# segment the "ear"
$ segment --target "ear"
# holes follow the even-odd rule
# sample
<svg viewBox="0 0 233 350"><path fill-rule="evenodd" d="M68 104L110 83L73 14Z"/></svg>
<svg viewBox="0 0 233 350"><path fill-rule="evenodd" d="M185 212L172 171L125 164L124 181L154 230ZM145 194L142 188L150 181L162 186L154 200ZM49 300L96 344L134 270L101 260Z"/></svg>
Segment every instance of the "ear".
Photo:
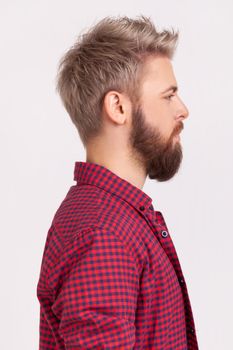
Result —
<svg viewBox="0 0 233 350"><path fill-rule="evenodd" d="M103 114L114 123L119 124L123 124L129 122L129 119L131 115L131 103L128 97L124 94L120 93L117 91L109 91L105 96L103 102Z"/></svg>

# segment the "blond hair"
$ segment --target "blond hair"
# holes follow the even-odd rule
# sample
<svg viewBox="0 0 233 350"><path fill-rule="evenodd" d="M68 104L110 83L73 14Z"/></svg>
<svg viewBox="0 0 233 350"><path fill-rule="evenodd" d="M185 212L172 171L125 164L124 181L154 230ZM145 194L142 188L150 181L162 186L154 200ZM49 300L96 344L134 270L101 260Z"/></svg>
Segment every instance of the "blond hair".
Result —
<svg viewBox="0 0 233 350"><path fill-rule="evenodd" d="M158 32L149 17L141 15L136 19L128 18L127 16L119 17L105 17L85 33L78 36L78 39L70 49L60 59L58 68L56 89L59 93L63 104L71 119L77 129L82 142L85 148L89 139L96 136L100 133L102 126L102 119L101 117L103 100L106 93L111 90L115 90L126 93L132 102L135 103L140 99L140 74L143 64L148 56L155 55L164 55L172 60L175 51L179 32L165 30Z"/></svg>

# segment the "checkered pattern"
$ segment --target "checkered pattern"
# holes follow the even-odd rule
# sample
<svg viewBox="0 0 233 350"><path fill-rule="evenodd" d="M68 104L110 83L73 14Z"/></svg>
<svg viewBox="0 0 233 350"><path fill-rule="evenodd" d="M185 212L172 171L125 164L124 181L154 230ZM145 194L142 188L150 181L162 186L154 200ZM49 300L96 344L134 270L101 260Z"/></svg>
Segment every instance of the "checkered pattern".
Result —
<svg viewBox="0 0 233 350"><path fill-rule="evenodd" d="M71 187L55 214L48 231L43 254L39 279L37 287L37 296L40 303L40 331L39 350L81 349L116 350L140 349L145 350L194 350L198 349L194 322L186 284L176 252L162 213L154 210L151 199L146 193L100 164L81 162L75 162L74 179L77 183Z"/></svg>

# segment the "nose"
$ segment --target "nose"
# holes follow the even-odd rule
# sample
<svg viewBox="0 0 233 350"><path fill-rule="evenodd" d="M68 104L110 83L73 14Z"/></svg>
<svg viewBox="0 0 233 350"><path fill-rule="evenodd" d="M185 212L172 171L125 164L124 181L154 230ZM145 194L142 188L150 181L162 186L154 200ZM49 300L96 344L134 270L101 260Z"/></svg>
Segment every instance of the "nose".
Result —
<svg viewBox="0 0 233 350"><path fill-rule="evenodd" d="M182 119L186 119L189 115L189 111L187 107L181 100L180 98L180 105L178 110L178 114L177 115L179 119L182 118Z"/></svg>
<svg viewBox="0 0 233 350"><path fill-rule="evenodd" d="M186 105L184 105L184 110L182 114L183 114L184 118L187 118L189 115L189 111Z"/></svg>

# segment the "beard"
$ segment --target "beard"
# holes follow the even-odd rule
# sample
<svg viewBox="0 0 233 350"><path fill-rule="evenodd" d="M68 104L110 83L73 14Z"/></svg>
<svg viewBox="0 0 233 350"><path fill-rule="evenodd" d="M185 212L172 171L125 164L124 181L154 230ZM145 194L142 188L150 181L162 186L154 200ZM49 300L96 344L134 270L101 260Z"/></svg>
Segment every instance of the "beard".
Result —
<svg viewBox="0 0 233 350"><path fill-rule="evenodd" d="M168 139L165 139L158 129L150 126L146 121L145 115L140 105L132 109L132 126L129 138L129 147L131 151L131 156L137 161L139 165L144 167L149 178L158 180L160 182L166 181L172 178L178 171L183 158L181 145L178 141L174 141L174 137L183 129L183 123L179 122Z"/></svg>

